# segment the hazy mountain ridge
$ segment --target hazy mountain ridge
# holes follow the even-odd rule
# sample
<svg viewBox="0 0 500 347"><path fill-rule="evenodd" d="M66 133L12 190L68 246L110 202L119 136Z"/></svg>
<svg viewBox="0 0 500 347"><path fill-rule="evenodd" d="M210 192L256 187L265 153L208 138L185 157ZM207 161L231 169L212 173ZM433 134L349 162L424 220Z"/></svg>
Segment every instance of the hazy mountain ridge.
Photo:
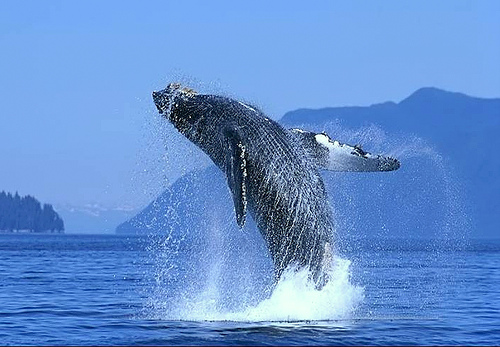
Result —
<svg viewBox="0 0 500 347"><path fill-rule="evenodd" d="M113 233L117 225L129 219L137 213L137 209L127 206L112 207L114 208L101 206L97 204L87 204L82 206L64 205L59 205L55 206L57 211L64 218L67 233L91 233L95 234L106 233Z"/></svg>
<svg viewBox="0 0 500 347"><path fill-rule="evenodd" d="M207 206L212 203L206 203L216 199L221 200L220 205L228 205L231 199L228 192L226 195L220 196L206 188L211 185L220 186L225 184L223 177L215 166L211 166L204 170L198 170L192 171L182 176L177 180L158 197L140 212L129 220L121 224L116 228L116 232L122 234L138 234L149 231L154 232L164 229L168 229L173 223L182 224L182 221L188 221L194 224L203 224L207 216Z"/></svg>
<svg viewBox="0 0 500 347"><path fill-rule="evenodd" d="M500 190L500 157L494 153L500 144L498 133L500 129L500 98L490 99L473 97L460 93L446 91L435 88L428 87L419 89L399 103L389 102L363 107L338 107L315 110L309 109L302 109L286 113L280 122L286 126L293 126L303 123L313 124L319 126L335 121L347 127L355 128L370 124L377 124L390 134L414 134L429 142L445 157L456 170L457 178L462 179L472 207L473 217L478 228L492 230L498 226L497 216L500 212L500 198L497 194Z"/></svg>
<svg viewBox="0 0 500 347"><path fill-rule="evenodd" d="M365 107L337 107L318 109L300 109L286 113L280 121L285 127L299 127L306 124L309 130L326 130L335 139L335 127L331 127L332 123L339 124L340 129L357 129L374 124L385 132L388 138L397 137L403 139L416 136L428 143L443 157L464 189L463 193L471 215L465 216L464 208L455 206L459 198L451 193L446 172L436 167L442 164L424 158L402 161L402 169L393 174L356 175L324 173L332 203L340 212L338 218L345 232L361 230L367 233L379 230L396 235L403 224L409 234L433 236L438 228L448 228L450 234L463 223L458 219L472 219L472 232L474 236L493 234L498 227L497 216L500 212L500 204L498 194L500 190L500 157L495 154L500 141L497 134L500 129L500 99L490 99L478 98L434 88L421 88L399 103L386 102ZM187 201L198 192L208 189L202 185L204 170L197 174L181 178L162 195L131 220L124 223L117 228L117 232L132 233L154 232L173 224L168 217L175 209L177 218L183 219L184 210L197 212L201 205L194 208ZM344 134L340 134L338 140L345 141ZM334 179L334 184L327 184Z"/></svg>

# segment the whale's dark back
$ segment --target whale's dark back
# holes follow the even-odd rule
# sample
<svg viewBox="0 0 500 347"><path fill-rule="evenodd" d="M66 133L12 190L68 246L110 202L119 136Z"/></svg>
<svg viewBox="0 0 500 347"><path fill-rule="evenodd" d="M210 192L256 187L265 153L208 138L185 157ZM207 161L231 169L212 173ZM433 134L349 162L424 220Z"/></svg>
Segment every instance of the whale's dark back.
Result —
<svg viewBox="0 0 500 347"><path fill-rule="evenodd" d="M226 150L225 143L232 137L237 137L245 147L246 173L247 184L245 193L248 200L248 208L266 241L275 265L275 274L279 277L288 265L310 266L316 277L319 273L323 262L325 246L333 235L332 217L323 181L313 160L292 133L267 117L255 108L225 97L206 95L195 95L185 99L180 98L172 111L181 121L170 120L180 131L209 155L216 165L223 170L228 155L234 155Z"/></svg>

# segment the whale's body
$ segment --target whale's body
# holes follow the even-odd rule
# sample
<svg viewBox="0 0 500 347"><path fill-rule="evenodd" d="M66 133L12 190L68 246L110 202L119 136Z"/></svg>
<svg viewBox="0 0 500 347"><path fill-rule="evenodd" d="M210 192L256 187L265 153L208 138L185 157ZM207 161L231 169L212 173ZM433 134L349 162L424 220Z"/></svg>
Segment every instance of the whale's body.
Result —
<svg viewBox="0 0 500 347"><path fill-rule="evenodd" d="M333 242L334 231L332 215L323 181L319 171L322 168L339 171L387 171L397 169L400 164L394 159L371 155L358 148L332 141L324 134L316 134L296 129L287 130L254 107L226 97L198 94L177 84L170 84L165 90L153 93L155 103L160 112L166 116L181 133L203 150L224 173L233 196L237 222L240 227L244 225L247 210L252 215L267 245L274 263L276 279L291 263L300 267L308 266L315 281L320 286L325 280L323 268L330 258Z"/></svg>

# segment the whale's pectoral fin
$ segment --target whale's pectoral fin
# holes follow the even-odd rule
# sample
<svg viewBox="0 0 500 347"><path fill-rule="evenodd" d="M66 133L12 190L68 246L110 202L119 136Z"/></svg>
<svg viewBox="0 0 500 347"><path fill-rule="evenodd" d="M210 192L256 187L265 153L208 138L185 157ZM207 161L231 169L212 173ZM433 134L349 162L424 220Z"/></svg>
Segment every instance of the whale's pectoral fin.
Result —
<svg viewBox="0 0 500 347"><path fill-rule="evenodd" d="M334 140L324 133L319 134L298 129L290 129L294 135L302 144L319 167L325 169L333 171L356 171L361 172L390 171L397 170L400 166L399 160L393 158L381 155L374 155L363 150L359 145L353 146Z"/></svg>
<svg viewBox="0 0 500 347"><path fill-rule="evenodd" d="M247 197L246 193L247 189L247 178L246 155L246 150L238 135L235 131L230 130L226 131L227 147L225 165L225 171L227 178L229 187L232 193L235 208L236 218L239 227L243 227L245 223L247 204Z"/></svg>

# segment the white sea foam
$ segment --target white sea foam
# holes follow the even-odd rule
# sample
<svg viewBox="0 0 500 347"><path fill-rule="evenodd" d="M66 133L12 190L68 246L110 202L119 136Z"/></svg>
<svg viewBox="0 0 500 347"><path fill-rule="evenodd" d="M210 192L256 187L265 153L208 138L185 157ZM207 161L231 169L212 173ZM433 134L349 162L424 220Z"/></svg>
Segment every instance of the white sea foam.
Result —
<svg viewBox="0 0 500 347"><path fill-rule="evenodd" d="M254 307L250 307L243 311L226 315L229 320L248 321L288 321L333 320L349 318L363 299L363 288L355 286L350 283L350 260L336 258L334 266L330 274L331 279L321 290L317 290L313 281L309 279L309 272L306 268L298 269L291 267L286 270L269 298L264 300Z"/></svg>
<svg viewBox="0 0 500 347"><path fill-rule="evenodd" d="M158 298L154 305L152 315L156 319L199 321L232 321L255 322L270 321L281 322L343 320L350 318L364 298L364 292L362 287L353 285L350 281L350 261L336 256L333 267L329 272L330 278L329 282L320 290L315 289L315 284L309 277L310 273L307 268L298 269L292 266L287 269L279 281L273 288L270 295L247 295L255 288L249 287L240 287L236 295L241 301L236 310L228 308L228 296L234 297L235 293L227 293L227 289L220 285L220 278L225 275L222 271L222 263L218 262L212 263L204 283L203 288L194 292L192 287L182 295L178 295L167 303ZM259 296L264 299L255 300Z"/></svg>

